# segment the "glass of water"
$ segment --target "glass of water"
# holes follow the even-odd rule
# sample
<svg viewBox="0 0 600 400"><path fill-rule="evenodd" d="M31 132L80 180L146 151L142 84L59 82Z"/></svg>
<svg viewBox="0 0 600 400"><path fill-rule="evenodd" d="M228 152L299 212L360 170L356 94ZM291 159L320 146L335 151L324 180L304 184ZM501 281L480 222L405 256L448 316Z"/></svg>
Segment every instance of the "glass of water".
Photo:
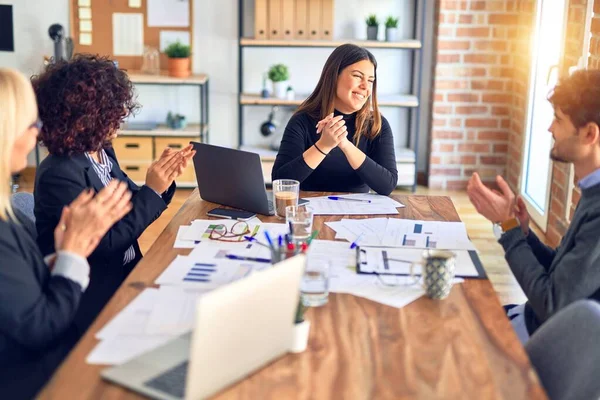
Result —
<svg viewBox="0 0 600 400"><path fill-rule="evenodd" d="M296 243L306 242L312 232L313 218L313 212L307 209L303 206L288 206L286 209L286 222L291 229L291 239Z"/></svg>
<svg viewBox="0 0 600 400"><path fill-rule="evenodd" d="M317 307L327 304L329 291L329 280L330 268L329 261L314 261L307 264L301 283L301 297L303 305L310 307Z"/></svg>

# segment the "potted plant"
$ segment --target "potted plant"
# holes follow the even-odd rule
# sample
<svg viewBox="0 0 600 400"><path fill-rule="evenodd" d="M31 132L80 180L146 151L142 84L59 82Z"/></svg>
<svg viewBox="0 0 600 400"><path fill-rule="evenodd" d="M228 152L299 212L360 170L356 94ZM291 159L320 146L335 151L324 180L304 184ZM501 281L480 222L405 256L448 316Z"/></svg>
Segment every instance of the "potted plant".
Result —
<svg viewBox="0 0 600 400"><path fill-rule="evenodd" d="M385 22L386 29L385 33L385 37L386 41L391 42L395 41L397 40L398 32L398 25L399 19L391 16L388 16Z"/></svg>
<svg viewBox="0 0 600 400"><path fill-rule="evenodd" d="M295 99L295 94L294 90L292 86L288 86L286 92L286 98L287 100L292 101Z"/></svg>
<svg viewBox="0 0 600 400"><path fill-rule="evenodd" d="M175 130L184 129L187 125L186 117L183 115L177 113L173 114L174 113L169 112L167 116L167 126L170 128Z"/></svg>
<svg viewBox="0 0 600 400"><path fill-rule="evenodd" d="M304 320L304 313L307 307L303 304L300 298L295 317L295 322L292 341L290 351L294 353L299 353L305 351L308 343L309 334L310 330L310 321Z"/></svg>
<svg viewBox="0 0 600 400"><path fill-rule="evenodd" d="M372 14L367 17L366 21L367 29L367 40L377 40L378 36L378 30L379 22L376 15Z"/></svg>
<svg viewBox="0 0 600 400"><path fill-rule="evenodd" d="M184 45L178 41L171 44L164 50L168 58L168 67L169 75L175 77L184 78L190 76L190 46Z"/></svg>
<svg viewBox="0 0 600 400"><path fill-rule="evenodd" d="M287 66L283 64L276 64L271 67L268 73L268 77L273 83L273 92L276 98L282 99L286 99L286 91L288 86L287 82L289 78L289 71Z"/></svg>

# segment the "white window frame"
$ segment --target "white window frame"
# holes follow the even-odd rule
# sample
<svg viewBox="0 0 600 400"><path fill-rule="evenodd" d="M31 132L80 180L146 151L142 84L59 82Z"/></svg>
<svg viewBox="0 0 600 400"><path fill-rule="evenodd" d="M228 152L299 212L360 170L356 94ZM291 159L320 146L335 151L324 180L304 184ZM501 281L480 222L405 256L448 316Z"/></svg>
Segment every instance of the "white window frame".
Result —
<svg viewBox="0 0 600 400"><path fill-rule="evenodd" d="M543 232L547 232L548 219L550 211L550 190L552 182L553 162L551 159L549 165L546 192L546 201L544 215L529 201L524 192L527 174L528 150L529 144L527 138L527 134L531 129L532 122L533 104L532 100L535 88L535 74L537 62L537 56L532 58L532 63L530 68L528 94L528 101L521 161L522 172L519 182L519 192L523 197L527 206L530 217ZM532 44L536 44L539 33L538 27L540 26L542 10L541 4L545 1L553 1L551 0L538 0L536 3L536 16L535 23L536 28L532 40ZM568 21L569 0L565 0L565 5L564 20L563 24L564 28L561 43L561 54L559 60L564 58L566 38L566 29ZM548 73L548 78L550 77L553 66ZM549 126L552 121L548 121Z"/></svg>

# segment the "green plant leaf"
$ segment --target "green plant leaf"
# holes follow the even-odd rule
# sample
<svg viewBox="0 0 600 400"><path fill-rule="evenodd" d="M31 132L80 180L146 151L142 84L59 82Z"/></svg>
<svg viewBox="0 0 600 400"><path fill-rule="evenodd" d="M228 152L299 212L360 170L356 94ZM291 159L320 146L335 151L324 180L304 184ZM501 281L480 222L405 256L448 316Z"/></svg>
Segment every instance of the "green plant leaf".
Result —
<svg viewBox="0 0 600 400"><path fill-rule="evenodd" d="M295 323L300 323L304 321L304 314L307 308L302 302L301 298L300 297L298 304L296 312L295 321Z"/></svg>
<svg viewBox="0 0 600 400"><path fill-rule="evenodd" d="M191 52L190 46L181 44L178 40L177 42L171 44L165 49L164 53L170 58L186 58L190 56Z"/></svg>
<svg viewBox="0 0 600 400"><path fill-rule="evenodd" d="M277 64L270 67L268 74L269 79L274 82L280 82L289 80L290 74L289 76L289 71L287 66L283 64Z"/></svg>
<svg viewBox="0 0 600 400"><path fill-rule="evenodd" d="M398 28L399 18L395 18L392 16L388 16L385 22L386 29L387 28Z"/></svg>
<svg viewBox="0 0 600 400"><path fill-rule="evenodd" d="M378 20L376 15L375 14L371 14L366 18L366 22L367 26L378 26L379 24L379 20Z"/></svg>

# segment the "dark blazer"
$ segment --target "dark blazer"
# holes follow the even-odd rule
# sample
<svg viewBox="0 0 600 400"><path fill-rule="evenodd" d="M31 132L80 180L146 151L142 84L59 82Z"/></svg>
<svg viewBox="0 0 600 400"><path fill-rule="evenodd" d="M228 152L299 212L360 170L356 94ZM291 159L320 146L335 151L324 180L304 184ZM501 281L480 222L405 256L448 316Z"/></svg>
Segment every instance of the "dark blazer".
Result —
<svg viewBox="0 0 600 400"><path fill-rule="evenodd" d="M113 164L111 175L117 179L127 182L132 194L133 210L111 228L88 259L91 268L90 277L90 284L83 297L75 321L82 335L87 329L142 256L137 239L151 223L161 215L174 195L175 183L162 197L146 186L139 187L120 169L114 150L110 148L105 151ZM63 157L51 155L44 159L37 169L34 193L36 223L39 247L44 255L54 252L53 232L59 220L63 207L69 204L85 189L91 187L98 193L104 186L86 156L82 154L69 157ZM123 266L124 253L130 246L134 246L136 254L135 260Z"/></svg>
<svg viewBox="0 0 600 400"><path fill-rule="evenodd" d="M35 239L24 224L0 220L0 372L0 397L7 399L31 399L43 385L76 341L76 331L73 322L82 294L80 285L61 276L52 276L44 261ZM19 221L26 222L26 218L16 211Z"/></svg>

